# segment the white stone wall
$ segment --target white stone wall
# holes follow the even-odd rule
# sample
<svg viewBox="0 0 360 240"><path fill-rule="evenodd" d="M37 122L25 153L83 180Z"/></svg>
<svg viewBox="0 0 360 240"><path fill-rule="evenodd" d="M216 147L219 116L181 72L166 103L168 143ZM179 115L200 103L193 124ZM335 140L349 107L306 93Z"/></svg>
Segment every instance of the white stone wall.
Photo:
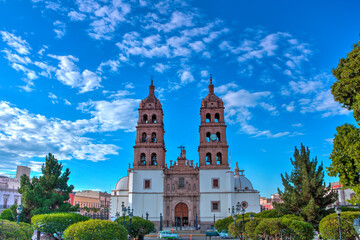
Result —
<svg viewBox="0 0 360 240"><path fill-rule="evenodd" d="M134 209L134 216L142 216L145 218L147 211L149 214L149 220L154 221L158 221L160 218L160 213L164 214L163 213L164 178L163 170L134 170L129 176L129 203L130 207ZM144 188L145 180L150 180L150 188L146 189Z"/></svg>
<svg viewBox="0 0 360 240"><path fill-rule="evenodd" d="M111 219L115 218L117 212L119 212L120 216L122 213L122 211L121 206L123 201L124 203L125 204L123 205L128 206L128 199L129 199L127 191L119 191L120 193L115 196L112 195L110 199L110 217Z"/></svg>
<svg viewBox="0 0 360 240"><path fill-rule="evenodd" d="M256 213L260 212L261 208L260 207L260 197L259 193L255 192L237 192L235 193L234 194L234 204L235 206L237 202L243 203L241 202L245 201L248 203L248 207L244 210L247 212L252 212Z"/></svg>
<svg viewBox="0 0 360 240"><path fill-rule="evenodd" d="M200 192L200 222L213 222L215 214L215 220L229 216L228 215L228 209L232 202L233 198L234 180L232 171L220 169L212 170L199 170ZM212 211L212 201L220 201L220 211ZM219 188L213 188L212 186L213 178L219 178Z"/></svg>

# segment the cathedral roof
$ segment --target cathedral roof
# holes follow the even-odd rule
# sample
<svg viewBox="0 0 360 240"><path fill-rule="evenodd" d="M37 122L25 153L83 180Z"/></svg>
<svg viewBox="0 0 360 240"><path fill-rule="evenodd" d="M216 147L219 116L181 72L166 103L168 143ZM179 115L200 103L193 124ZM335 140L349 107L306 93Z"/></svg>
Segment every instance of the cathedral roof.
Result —
<svg viewBox="0 0 360 240"><path fill-rule="evenodd" d="M145 99L141 101L140 106L141 107L146 104L149 103L153 103L154 105L154 107L161 107L161 105L160 101L156 98L155 93L155 86L153 84L153 80L151 80L151 85L149 87L149 93L148 97L145 98Z"/></svg>
<svg viewBox="0 0 360 240"><path fill-rule="evenodd" d="M243 174L243 170L240 170L241 174L239 175L235 175L234 178L234 186L236 190L254 190L252 184L249 179L244 176Z"/></svg>
<svg viewBox="0 0 360 240"><path fill-rule="evenodd" d="M115 190L126 190L127 192L128 188L128 176L121 178L117 183L115 187Z"/></svg>
<svg viewBox="0 0 360 240"><path fill-rule="evenodd" d="M212 77L210 77L210 83L208 87L209 91L208 95L202 100L202 106L206 106L205 102L220 102L219 106L222 106L222 101L219 97L215 95L214 90L214 85L212 83Z"/></svg>

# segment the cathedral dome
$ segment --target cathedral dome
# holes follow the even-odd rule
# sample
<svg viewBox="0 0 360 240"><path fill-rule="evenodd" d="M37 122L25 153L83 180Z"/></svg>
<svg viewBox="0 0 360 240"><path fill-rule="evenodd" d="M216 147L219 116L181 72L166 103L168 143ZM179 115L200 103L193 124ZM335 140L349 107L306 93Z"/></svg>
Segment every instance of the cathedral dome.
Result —
<svg viewBox="0 0 360 240"><path fill-rule="evenodd" d="M126 190L127 192L128 188L128 176L121 178L117 183L115 187L115 190L119 190L122 191Z"/></svg>
<svg viewBox="0 0 360 240"><path fill-rule="evenodd" d="M249 179L248 179L243 175L235 175L234 178L234 184L235 190L253 190L253 188L252 184Z"/></svg>

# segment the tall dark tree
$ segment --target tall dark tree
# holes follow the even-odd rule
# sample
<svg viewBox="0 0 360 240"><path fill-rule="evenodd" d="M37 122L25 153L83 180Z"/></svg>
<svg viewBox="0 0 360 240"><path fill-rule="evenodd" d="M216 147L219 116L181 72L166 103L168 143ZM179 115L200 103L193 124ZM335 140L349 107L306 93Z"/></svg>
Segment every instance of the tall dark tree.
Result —
<svg viewBox="0 0 360 240"><path fill-rule="evenodd" d="M334 139L333 151L330 157L332 163L328 170L330 176L339 176L340 180L344 187L352 188L356 194L350 201L353 204L360 204L360 132L359 128L354 125L349 124L345 124L336 128L337 132ZM336 77L337 81L333 83L331 90L335 100L342 104L343 107L349 110L353 110L353 115L359 126L360 124L360 40L354 47L352 51L348 53L346 58L341 58L336 69L333 69L333 75Z"/></svg>
<svg viewBox="0 0 360 240"><path fill-rule="evenodd" d="M309 148L301 144L300 151L295 146L294 158L290 160L294 168L290 174L285 173L285 175L281 174L282 181L284 188L282 192L279 188L278 191L283 202L284 203L275 203L275 207L281 214L295 214L302 217L306 220L312 222L313 224L317 224L323 216L326 207L337 200L337 196L336 192L330 190L325 187L324 178L323 164L318 164L317 158L310 160L310 153Z"/></svg>
<svg viewBox="0 0 360 240"><path fill-rule="evenodd" d="M31 180L25 175L21 176L21 179L19 191L22 195L22 207L27 221L30 221L31 217L36 214L41 214L55 212L67 212L73 210L71 206L67 201L69 200L69 193L73 192L74 186L72 185L68 185L68 183L70 172L68 168L62 173L63 165L50 153L46 157L45 162L42 166L42 175L38 178L34 176Z"/></svg>

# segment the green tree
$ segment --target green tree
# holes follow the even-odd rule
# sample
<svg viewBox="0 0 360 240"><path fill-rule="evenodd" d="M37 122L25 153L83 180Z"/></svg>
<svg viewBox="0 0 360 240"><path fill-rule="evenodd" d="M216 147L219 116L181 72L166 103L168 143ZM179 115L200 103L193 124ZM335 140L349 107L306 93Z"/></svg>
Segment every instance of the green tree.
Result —
<svg viewBox="0 0 360 240"><path fill-rule="evenodd" d="M143 218L135 216L132 219L131 224L128 216L126 216L125 221L125 227L128 233L131 237L136 238L140 240L143 240L145 235L150 233L150 232L154 231L155 227L153 223L151 221L143 219ZM122 217L117 220L119 225L123 225L123 219Z"/></svg>
<svg viewBox="0 0 360 240"><path fill-rule="evenodd" d="M39 178L35 177L31 180L25 175L21 176L20 186L19 191L22 195L22 201L23 211L27 221L29 222L32 216L36 214L41 214L55 212L66 212L76 210L67 202L69 199L69 193L73 192L74 186L67 183L69 179L70 172L68 168L62 173L63 165L50 153L46 157L45 162L42 166L42 174Z"/></svg>
<svg viewBox="0 0 360 240"><path fill-rule="evenodd" d="M360 189L359 185L360 171L360 131L356 126L349 124L345 124L336 128L337 132L334 139L333 151L330 157L332 163L328 170L330 176L339 176L340 180L344 187L352 188L356 195L349 201L353 204L360 204ZM360 40L345 58L340 59L338 66L332 70L337 81L333 83L331 90L335 100L342 104L343 107L353 111L353 115L359 126L360 124Z"/></svg>
<svg viewBox="0 0 360 240"><path fill-rule="evenodd" d="M290 174L286 173L281 175L284 191L278 190L283 203L275 203L275 209L282 214L295 214L316 225L324 215L326 207L336 201L337 197L336 192L327 190L324 183L324 172L322 162L318 167L318 162L316 157L310 161L310 152L308 148L301 144L300 152L295 146L294 159L290 159L294 168Z"/></svg>
<svg viewBox="0 0 360 240"><path fill-rule="evenodd" d="M13 215L11 210L10 209L6 209L2 211L0 215L0 219L8 220L11 221L15 221L15 219Z"/></svg>

